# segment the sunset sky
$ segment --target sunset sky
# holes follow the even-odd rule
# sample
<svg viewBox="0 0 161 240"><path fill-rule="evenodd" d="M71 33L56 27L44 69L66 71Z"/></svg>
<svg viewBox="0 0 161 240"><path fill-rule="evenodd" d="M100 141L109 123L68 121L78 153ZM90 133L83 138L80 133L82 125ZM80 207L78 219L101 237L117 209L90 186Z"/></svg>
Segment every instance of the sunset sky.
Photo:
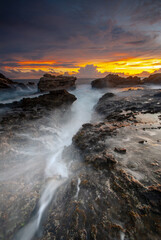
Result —
<svg viewBox="0 0 161 240"><path fill-rule="evenodd" d="M161 72L161 0L60 0L6 0L1 2L0 13L0 72L4 73L7 77L18 79L19 78L40 78L45 72L50 72L54 74L71 74L80 77L99 77L104 76L111 72L123 75L132 75L145 76L154 73Z"/></svg>

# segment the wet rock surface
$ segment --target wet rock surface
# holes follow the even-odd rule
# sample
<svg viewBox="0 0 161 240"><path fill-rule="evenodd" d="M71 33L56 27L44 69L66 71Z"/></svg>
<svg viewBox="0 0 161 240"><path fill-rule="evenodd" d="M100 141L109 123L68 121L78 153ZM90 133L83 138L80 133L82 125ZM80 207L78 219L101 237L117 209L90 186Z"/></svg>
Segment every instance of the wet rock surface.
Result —
<svg viewBox="0 0 161 240"><path fill-rule="evenodd" d="M47 114L54 109L62 106L62 111L65 112L69 105L70 106L76 99L76 97L65 90L57 90L34 98L25 98L18 102L14 102L10 104L0 104L0 108L2 109L4 108L8 108L8 114L4 113L6 114L1 118L0 124L8 126L10 124L17 123L18 125L20 120L21 121L35 120L40 118Z"/></svg>
<svg viewBox="0 0 161 240"><path fill-rule="evenodd" d="M116 97L112 99L109 98L109 94L108 93L106 94L101 98L100 99L95 107L96 112L103 115L106 118L110 121L116 120L117 121L122 121L134 117L135 114L139 112L144 113L156 113L160 112L161 106L161 104L160 91L156 90L140 90L136 91L124 92L118 96L114 96Z"/></svg>
<svg viewBox="0 0 161 240"><path fill-rule="evenodd" d="M5 110L3 115L1 115L0 126L0 196L0 239L13 239L14 234L29 221L34 212L41 195L41 192L45 183L44 176L44 170L46 166L45 159L50 155L58 137L56 131L53 130L58 122L62 122L65 114L70 115L72 114L70 109L71 105L76 99L76 97L65 90L59 90L34 98L25 98L21 101L10 104L1 104L0 108Z"/></svg>
<svg viewBox="0 0 161 240"><path fill-rule="evenodd" d="M76 77L68 76L61 76L63 75L57 76L49 74L44 74L44 75L40 80L38 84L38 89L42 92L57 90L67 89L71 89L75 88L75 85Z"/></svg>
<svg viewBox="0 0 161 240"><path fill-rule="evenodd" d="M78 132L73 138L72 153L76 152L81 158L70 156L75 160L71 166L72 171L74 168L74 174L68 182L59 188L58 193L50 207L47 222L44 226L44 231L41 238L42 240L61 239L107 239L111 240L118 239L142 240L152 239L159 240L161 236L161 184L160 186L161 176L160 148L161 128L160 118L161 110L161 104L160 91L156 90L150 91L137 91L130 96L127 92L116 96L105 94L99 101L94 109L103 116L101 122L84 124ZM120 150L125 153L125 149L127 154L120 154ZM146 142L141 145L138 140ZM144 117L148 114L148 121Z"/></svg>
<svg viewBox="0 0 161 240"><path fill-rule="evenodd" d="M161 135L161 99L159 90L138 90L122 92L116 95L112 93L107 93L99 100L94 109L95 113L99 115L101 120L84 124L73 138L72 145L64 149L62 157L70 166L70 177L57 191L42 223L41 229L32 239L50 240L59 239L81 240L90 239L94 240L105 239L113 240L117 239L126 240L160 240L161 234L161 163L160 159ZM34 214L42 188L45 184L43 176L45 164L44 157L50 155L57 141L57 133L52 131L55 126L56 116L63 121L63 114L70 113L70 105L76 98L64 90L47 94L36 98L23 100L6 106L0 106L10 108L10 115L4 116L1 121L0 136L1 141L0 148L0 156L2 169L0 187L0 239L12 239L16 232L26 224ZM30 152L38 153L31 158ZM49 177L46 181L53 181ZM17 149L21 146L21 152ZM9 180L4 178L10 176Z"/></svg>

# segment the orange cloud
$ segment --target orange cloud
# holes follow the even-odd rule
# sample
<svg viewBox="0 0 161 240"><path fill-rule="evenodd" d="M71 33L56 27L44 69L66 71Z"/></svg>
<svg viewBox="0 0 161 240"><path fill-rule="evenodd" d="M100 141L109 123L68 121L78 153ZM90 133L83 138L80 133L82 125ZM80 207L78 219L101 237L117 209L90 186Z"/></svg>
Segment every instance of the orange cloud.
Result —
<svg viewBox="0 0 161 240"><path fill-rule="evenodd" d="M36 65L40 64L44 64L47 65L45 64L51 65L57 62L55 61L46 61L40 60L38 61L21 61L17 62L18 64L23 65L29 65L33 64Z"/></svg>
<svg viewBox="0 0 161 240"><path fill-rule="evenodd" d="M7 72L16 71L20 73L26 73L31 74L29 73L33 71L38 72L53 72L59 74L71 74L69 75L80 73L80 68L82 72L86 66L94 66L98 74L105 74L109 72L114 73L116 73L128 75L139 75L146 72L148 74L150 74L161 69L161 59L157 58L135 58L129 57L131 58L123 58L122 60L114 61L106 61L96 60L92 61L84 62L71 63L67 61L62 62L53 60L44 60L32 61L34 60L28 61L18 61L13 63L15 64L10 63L6 64L5 62L1 69ZM87 77L91 77L89 71L89 76ZM84 70L88 70L87 68Z"/></svg>

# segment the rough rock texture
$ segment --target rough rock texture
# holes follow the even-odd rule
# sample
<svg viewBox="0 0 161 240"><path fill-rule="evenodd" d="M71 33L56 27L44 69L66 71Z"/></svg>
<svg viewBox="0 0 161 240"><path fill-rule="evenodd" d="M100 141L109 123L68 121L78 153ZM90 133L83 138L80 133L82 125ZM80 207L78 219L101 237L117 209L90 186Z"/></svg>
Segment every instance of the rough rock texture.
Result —
<svg viewBox="0 0 161 240"><path fill-rule="evenodd" d="M93 88L97 88L114 87L118 87L133 86L137 85L142 84L141 80L140 78L136 76L137 77L133 77L131 76L126 78L122 77L121 77L118 75L110 74L106 76L106 77L98 79L92 81L91 84Z"/></svg>
<svg viewBox="0 0 161 240"><path fill-rule="evenodd" d="M57 76L49 74L44 74L44 75L40 80L38 84L38 89L42 92L46 91L59 90L66 89L75 88L75 85L76 77L70 76L61 76L63 75Z"/></svg>
<svg viewBox="0 0 161 240"><path fill-rule="evenodd" d="M38 96L40 97L30 98L25 98L18 102L14 102L10 104L0 104L0 109L6 108L10 109L8 114L5 114L2 118L0 122L2 124L8 125L9 123L12 124L15 122L32 120L37 119L44 116L44 114L48 114L48 112L57 108L61 106L63 107L64 111L76 100L76 97L72 94L69 93L65 90L57 90L46 94Z"/></svg>
<svg viewBox="0 0 161 240"><path fill-rule="evenodd" d="M153 74L148 77L143 79L143 82L149 84L161 84L161 73L156 73L158 74Z"/></svg>
<svg viewBox="0 0 161 240"><path fill-rule="evenodd" d="M154 137L156 133L160 136L160 124L158 116L156 125L151 121L147 123L136 118L139 114L146 115L149 107L149 114L161 113L161 99L158 95L157 91L152 91L147 93L138 91L138 96L127 96L110 96L106 93L96 106L96 110L102 114L102 121L98 123L94 123L84 124L78 132L73 138L73 145L71 148L70 159L74 159L71 168L75 173L67 183L61 187L50 208L47 223L45 225L42 240L62 239L79 240L84 240L88 239L95 240L101 239L114 240L118 239L131 240L150 240L152 239L159 240L161 236L161 187L160 183L161 177L160 171L161 167L160 158L160 152L156 155L160 148L160 142ZM135 132L141 133L149 136L148 145L138 144L138 138L134 138ZM126 154L121 154L115 151L115 148L122 149L122 144L126 144ZM139 171L143 174L143 178L139 178L139 173L136 177L134 173ZM77 160L77 152L81 155L81 160ZM126 139L132 136L131 145ZM130 162L131 153L134 155ZM76 147L74 154L73 146ZM151 146L152 136L154 138ZM125 101L125 108L122 107ZM127 106L128 111L124 112ZM142 153L146 155L138 155ZM152 165L155 160L155 165Z"/></svg>
<svg viewBox="0 0 161 240"><path fill-rule="evenodd" d="M24 226L30 218L41 195L40 189L41 190L44 183L44 170L46 166L45 160L52 151L54 144L58 144L57 137L57 132L55 126L59 125L64 118L64 114L71 116L71 111L70 106L76 99L76 97L65 90L59 90L45 94L35 98L25 98L19 102L15 102L11 104L1 104L0 110L5 110L5 114L0 118L0 173L1 177L0 186L0 239L4 239L8 240L13 239L13 236L17 230Z"/></svg>
<svg viewBox="0 0 161 240"><path fill-rule="evenodd" d="M130 118L130 117L136 115L134 114L138 112L151 113L155 113L160 112L161 106L161 102L160 91L156 90L139 90L137 91L131 91L126 93L128 94L122 94L122 95L121 99L120 96L116 96L112 98L110 98L109 93L107 93L101 97L95 107L96 112L105 116L110 122L110 118L112 120L122 121L123 119ZM123 111L127 111L125 115Z"/></svg>

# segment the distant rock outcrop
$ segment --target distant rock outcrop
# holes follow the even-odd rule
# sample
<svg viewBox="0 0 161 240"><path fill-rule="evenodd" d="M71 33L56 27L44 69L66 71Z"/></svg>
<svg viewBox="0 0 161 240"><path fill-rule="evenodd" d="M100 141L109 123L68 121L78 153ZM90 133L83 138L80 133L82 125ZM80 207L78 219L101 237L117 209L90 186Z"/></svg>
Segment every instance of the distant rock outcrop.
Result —
<svg viewBox="0 0 161 240"><path fill-rule="evenodd" d="M24 90L28 88L27 85L26 85L22 83L20 83L13 81L10 79L6 77L1 73L0 74L0 90L6 90L4 89L9 90L17 90L17 88L19 88L24 89Z"/></svg>
<svg viewBox="0 0 161 240"><path fill-rule="evenodd" d="M142 84L142 82L140 78L136 76L132 77L133 76L126 77L128 78L121 77L118 75L112 74L107 75L106 77L94 80L93 80L91 84L93 88L98 88L113 87L117 87L132 86L140 84Z"/></svg>
<svg viewBox="0 0 161 240"><path fill-rule="evenodd" d="M68 89L73 88L75 88L75 82L77 78L72 76L63 76L61 75L57 76L49 74L44 74L44 75L40 80L38 84L38 89L42 92L58 90Z"/></svg>
<svg viewBox="0 0 161 240"><path fill-rule="evenodd" d="M143 79L143 83L152 84L161 84L161 73L156 73L158 74L153 74L148 77Z"/></svg>
<svg viewBox="0 0 161 240"><path fill-rule="evenodd" d="M15 87L14 86L14 82L8 78L6 78L1 72L0 75L0 89L7 89Z"/></svg>

